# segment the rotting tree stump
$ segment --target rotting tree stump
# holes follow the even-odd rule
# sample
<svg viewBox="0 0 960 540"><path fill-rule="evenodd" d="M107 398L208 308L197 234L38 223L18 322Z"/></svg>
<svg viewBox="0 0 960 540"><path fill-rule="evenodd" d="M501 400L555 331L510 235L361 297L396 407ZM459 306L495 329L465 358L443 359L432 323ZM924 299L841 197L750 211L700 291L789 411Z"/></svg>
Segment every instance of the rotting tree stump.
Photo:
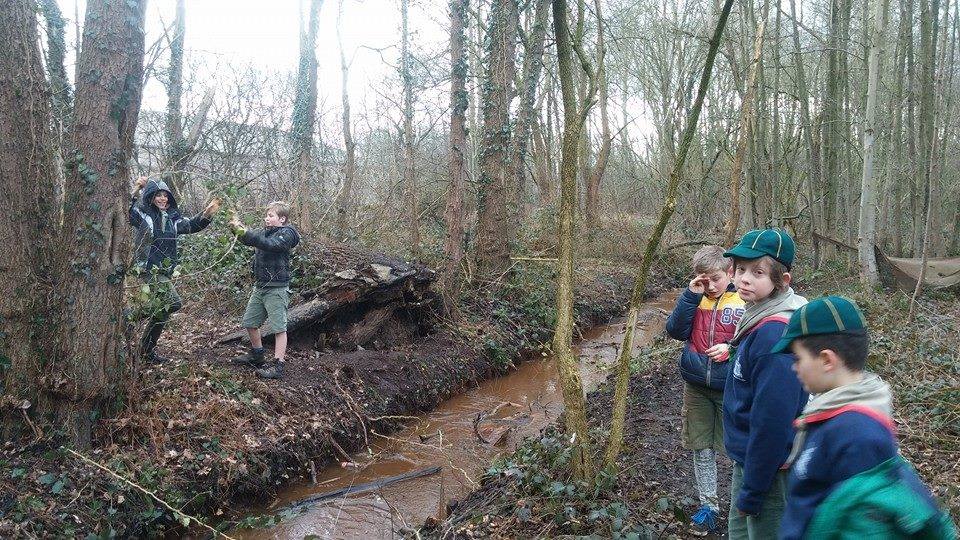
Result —
<svg viewBox="0 0 960 540"><path fill-rule="evenodd" d="M433 270L419 264L405 262L397 258L346 244L329 242L311 245L298 254L302 283L321 283L300 293L301 302L289 308L287 330L293 340L311 336L317 349L335 348L349 350L389 347L402 342L423 329L425 311L435 308L439 298L431 287L437 276ZM241 328L221 338L220 343L231 343L242 339L248 334ZM268 322L261 327L261 334L267 338L274 333Z"/></svg>

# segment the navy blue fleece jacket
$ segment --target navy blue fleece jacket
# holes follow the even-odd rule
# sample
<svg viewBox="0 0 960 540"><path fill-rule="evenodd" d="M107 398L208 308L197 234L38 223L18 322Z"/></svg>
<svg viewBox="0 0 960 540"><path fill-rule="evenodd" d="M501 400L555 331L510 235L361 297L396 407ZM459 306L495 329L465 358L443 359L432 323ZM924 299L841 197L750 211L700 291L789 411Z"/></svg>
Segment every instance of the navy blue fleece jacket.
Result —
<svg viewBox="0 0 960 540"><path fill-rule="evenodd" d="M743 484L737 501L731 501L732 506L748 514L756 515L760 513L763 499L789 454L795 433L792 422L802 411L808 398L792 368L794 354L770 354L772 347L785 332L787 318L774 316L761 321L742 338L736 348L724 390L723 411L724 443L727 454L735 462L743 467Z"/></svg>
<svg viewBox="0 0 960 540"><path fill-rule="evenodd" d="M897 452L897 446L892 433L892 420L886 420L858 411L850 411L819 421L809 421L803 447L792 466L788 483L788 497L780 532L780 539L797 540L803 538L806 529L818 506L844 481L860 473L871 469L895 456Z"/></svg>

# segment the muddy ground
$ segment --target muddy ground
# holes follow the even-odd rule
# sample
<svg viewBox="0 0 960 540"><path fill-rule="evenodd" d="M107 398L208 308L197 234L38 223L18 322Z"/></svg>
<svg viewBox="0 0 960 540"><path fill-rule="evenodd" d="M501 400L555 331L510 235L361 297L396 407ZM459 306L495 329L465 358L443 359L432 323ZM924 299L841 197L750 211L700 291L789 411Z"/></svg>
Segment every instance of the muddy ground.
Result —
<svg viewBox="0 0 960 540"><path fill-rule="evenodd" d="M238 509L247 502L262 500L290 481L309 476L311 470L365 446L369 431L387 432L397 427L405 415L431 409L444 399L481 380L498 375L547 340L552 330L552 271L522 271L497 294L466 291L460 304L462 318L454 322L436 313L426 337L380 350L318 351L307 340L291 347L283 381L262 381L249 370L228 364L230 359L243 351L242 346L217 344L225 330L236 326L236 314L189 304L175 319L159 350L175 360L168 364L147 367L127 391L131 398L116 416L98 420L93 450L77 455L44 438L22 444L5 441L0 454L0 536L30 537L75 536L134 537L180 534L185 524L202 535L206 522L229 528ZM623 311L633 279L625 272L584 268L578 273L576 319L581 328L602 323ZM652 293L667 286L666 276L649 287Z"/></svg>

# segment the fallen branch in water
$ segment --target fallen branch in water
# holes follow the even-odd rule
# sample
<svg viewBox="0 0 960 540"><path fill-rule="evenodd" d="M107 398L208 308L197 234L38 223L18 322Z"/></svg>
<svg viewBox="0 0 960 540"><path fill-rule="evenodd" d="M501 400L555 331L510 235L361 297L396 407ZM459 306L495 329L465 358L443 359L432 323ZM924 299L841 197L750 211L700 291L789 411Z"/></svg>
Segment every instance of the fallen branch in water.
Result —
<svg viewBox="0 0 960 540"><path fill-rule="evenodd" d="M441 469L440 465L412 471L384 478L369 482L346 487L332 491L310 496L290 504L289 508L297 508L335 498L352 494L376 490L383 487L399 482L415 478L437 474Z"/></svg>

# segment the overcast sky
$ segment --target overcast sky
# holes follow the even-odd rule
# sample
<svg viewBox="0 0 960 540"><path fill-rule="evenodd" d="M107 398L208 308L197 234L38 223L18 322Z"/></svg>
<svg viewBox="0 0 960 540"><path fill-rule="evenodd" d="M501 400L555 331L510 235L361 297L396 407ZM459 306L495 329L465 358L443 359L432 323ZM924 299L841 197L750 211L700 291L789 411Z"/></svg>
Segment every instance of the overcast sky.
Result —
<svg viewBox="0 0 960 540"><path fill-rule="evenodd" d="M212 73L228 64L240 65L251 63L262 70L288 75L296 72L299 55L299 35L301 0L186 0L186 64L200 60ZM352 58L349 89L353 100L362 99L370 87L391 72L399 54L400 0L345 0L341 26L347 58ZM341 92L340 68L336 29L340 0L325 0L321 8L317 48L319 67L318 84L321 98L339 104ZM441 42L445 39L443 26L448 18L446 0L412 0L410 27L417 42ZM146 13L147 47L163 35L163 28L172 26L175 10L175 0L149 0ZM64 15L68 20L67 33L68 48L76 46L74 19L77 11L82 22L86 0L58 0ZM143 109L162 110L165 106L165 90L158 82L152 81L144 88ZM201 81L212 78L212 74L194 74ZM159 63L167 63L165 54ZM68 64L68 71L72 74L73 66ZM381 52L359 47L363 45Z"/></svg>

